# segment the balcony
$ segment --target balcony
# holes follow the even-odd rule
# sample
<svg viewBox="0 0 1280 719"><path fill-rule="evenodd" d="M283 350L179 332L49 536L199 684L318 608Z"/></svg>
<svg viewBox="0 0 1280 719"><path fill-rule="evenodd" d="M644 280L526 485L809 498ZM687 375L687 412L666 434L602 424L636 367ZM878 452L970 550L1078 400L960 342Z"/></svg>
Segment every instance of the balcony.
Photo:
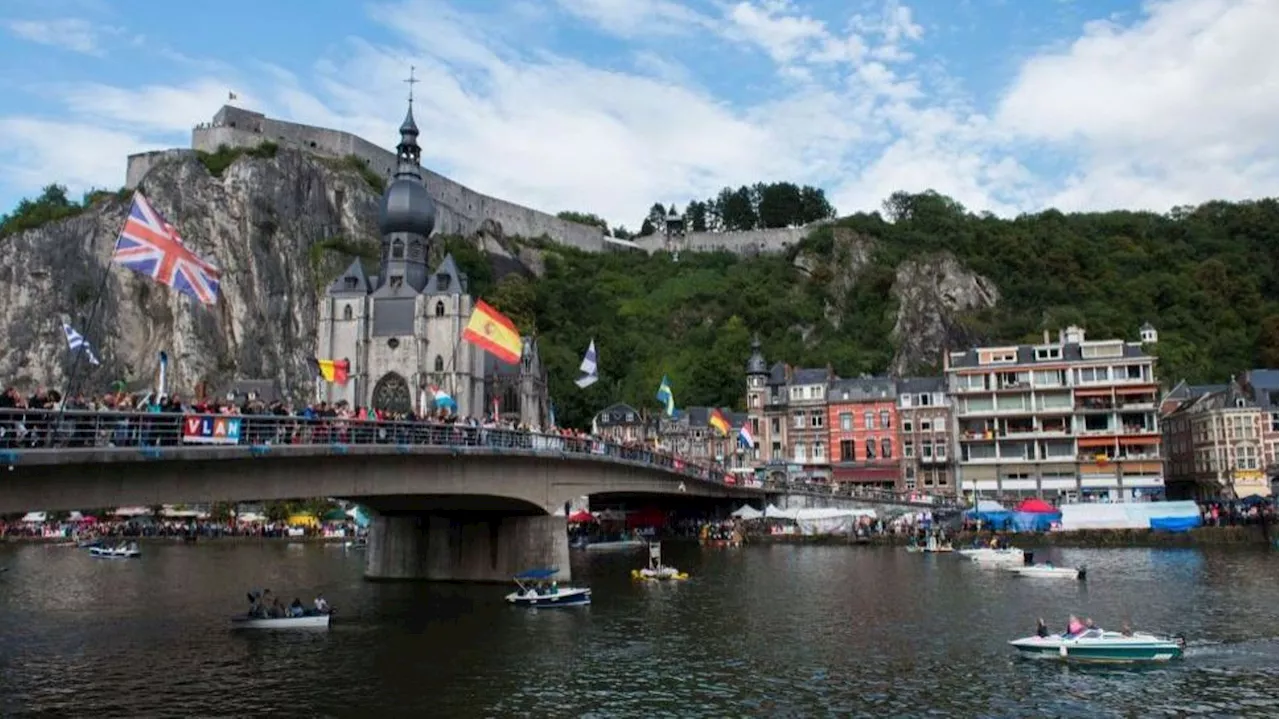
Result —
<svg viewBox="0 0 1280 719"><path fill-rule="evenodd" d="M1110 398L1097 398L1090 397L1078 399L1074 406L1074 410L1078 413L1097 412L1111 412L1115 410L1114 404Z"/></svg>

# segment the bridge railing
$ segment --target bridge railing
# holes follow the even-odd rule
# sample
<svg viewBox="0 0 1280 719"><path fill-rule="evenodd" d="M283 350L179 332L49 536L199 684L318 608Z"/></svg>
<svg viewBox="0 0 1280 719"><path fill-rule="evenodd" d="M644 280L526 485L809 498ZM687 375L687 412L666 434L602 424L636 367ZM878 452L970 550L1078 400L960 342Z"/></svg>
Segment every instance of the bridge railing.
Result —
<svg viewBox="0 0 1280 719"><path fill-rule="evenodd" d="M162 458L166 450L182 447L250 447L268 451L274 446L325 446L340 452L349 445L424 446L455 449L517 450L554 455L588 455L644 464L695 479L729 485L737 482L719 469L641 447L622 445L586 437L427 421L391 421L262 414L228 415L69 410L0 409L0 459L12 464L26 453L55 453L89 449L136 448L150 458Z"/></svg>

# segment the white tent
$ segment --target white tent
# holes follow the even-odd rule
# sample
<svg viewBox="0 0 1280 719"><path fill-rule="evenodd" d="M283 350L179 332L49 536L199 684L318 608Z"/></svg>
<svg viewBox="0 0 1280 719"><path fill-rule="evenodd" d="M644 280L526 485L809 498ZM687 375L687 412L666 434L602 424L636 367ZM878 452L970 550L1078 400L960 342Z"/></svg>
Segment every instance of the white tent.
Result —
<svg viewBox="0 0 1280 719"><path fill-rule="evenodd" d="M764 516L764 512L756 509L748 504L744 504L743 506L733 512L731 516L741 519L748 520L757 519Z"/></svg>
<svg viewBox="0 0 1280 719"><path fill-rule="evenodd" d="M32 511L34 512L29 512L24 515L21 521L25 523L39 524L47 521L47 513L40 511Z"/></svg>

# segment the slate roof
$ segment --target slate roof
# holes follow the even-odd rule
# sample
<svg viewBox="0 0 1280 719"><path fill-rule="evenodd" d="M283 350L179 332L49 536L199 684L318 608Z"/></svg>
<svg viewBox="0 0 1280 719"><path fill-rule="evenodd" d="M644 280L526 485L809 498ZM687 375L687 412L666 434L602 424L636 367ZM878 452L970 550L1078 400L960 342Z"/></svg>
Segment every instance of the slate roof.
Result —
<svg viewBox="0 0 1280 719"><path fill-rule="evenodd" d="M902 378L897 380L897 392L900 394L918 394L946 392L946 380L942 377L916 377L914 378Z"/></svg>
<svg viewBox="0 0 1280 719"><path fill-rule="evenodd" d="M851 379L839 379L832 382L828 392L828 399L832 402L859 402L878 401L888 399L897 399L897 386L894 379L886 377L862 377Z"/></svg>
<svg viewBox="0 0 1280 719"><path fill-rule="evenodd" d="M807 385L826 384L832 377L831 371L827 368L795 368L792 373L790 384L795 385Z"/></svg>
<svg viewBox="0 0 1280 719"><path fill-rule="evenodd" d="M364 270L361 259L357 257L345 271L329 286L327 293L331 295L351 295L364 296L370 292L372 285Z"/></svg>
<svg viewBox="0 0 1280 719"><path fill-rule="evenodd" d="M441 263L430 275L423 291L424 294L434 294L457 295L467 293L468 276L459 269L451 253L446 255Z"/></svg>
<svg viewBox="0 0 1280 719"><path fill-rule="evenodd" d="M1083 359L1081 352L1081 345L1077 343L1026 345L1017 345L1017 362L1012 364L1004 363L993 365L979 365L978 358L980 349L992 349L1001 345L993 345L982 348L973 348L952 353L949 365L954 369L984 367L1003 368L1024 365L1082 362L1098 362L1118 359L1151 358L1139 344L1124 342L1122 357ZM1035 360L1035 347L1057 346L1062 348L1061 358L1040 360Z"/></svg>
<svg viewBox="0 0 1280 719"><path fill-rule="evenodd" d="M626 403L616 403L600 411L595 418L599 427L622 426L641 424L643 420L640 411ZM629 413L633 419L626 419Z"/></svg>

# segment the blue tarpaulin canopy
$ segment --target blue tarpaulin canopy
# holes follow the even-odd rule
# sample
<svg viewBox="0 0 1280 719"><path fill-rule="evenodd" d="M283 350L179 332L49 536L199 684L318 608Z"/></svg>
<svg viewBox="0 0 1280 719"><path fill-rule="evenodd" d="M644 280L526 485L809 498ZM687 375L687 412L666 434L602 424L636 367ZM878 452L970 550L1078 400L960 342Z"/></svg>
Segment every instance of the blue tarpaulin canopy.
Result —
<svg viewBox="0 0 1280 719"><path fill-rule="evenodd" d="M528 570L516 576L515 579L522 580L545 580L553 577L559 572L558 568L553 567L549 568L541 568Z"/></svg>

